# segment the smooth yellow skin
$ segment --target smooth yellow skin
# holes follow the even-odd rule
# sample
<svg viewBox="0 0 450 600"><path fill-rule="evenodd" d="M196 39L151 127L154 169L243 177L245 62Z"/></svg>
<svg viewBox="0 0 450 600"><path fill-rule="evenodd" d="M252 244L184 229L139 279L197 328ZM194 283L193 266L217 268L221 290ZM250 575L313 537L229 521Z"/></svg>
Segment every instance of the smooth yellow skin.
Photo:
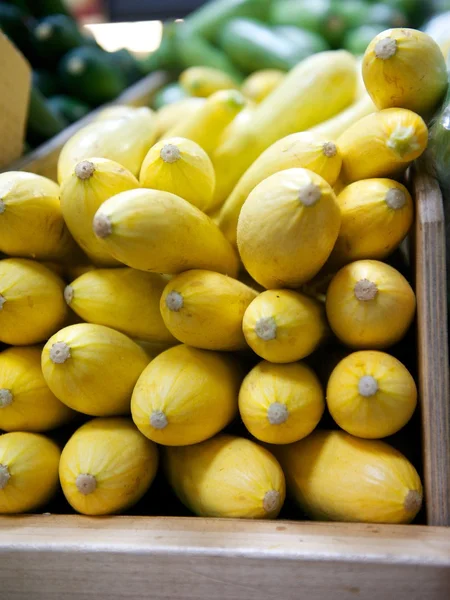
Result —
<svg viewBox="0 0 450 600"><path fill-rule="evenodd" d="M191 446L165 449L165 466L168 479L179 499L196 515L204 517L237 518L270 519L276 518L283 504L285 497L285 477L278 462L268 450L249 440L228 435L221 434L208 441ZM275 492L275 501L272 506L265 504L266 493Z"/></svg>
<svg viewBox="0 0 450 600"><path fill-rule="evenodd" d="M149 364L140 377L133 392L131 407L133 421L141 432L150 439L160 444L171 446L181 446L199 443L213 436L223 429L237 414L238 393L242 377L238 366L230 356L198 349L183 345L178 345L160 354Z"/></svg>
<svg viewBox="0 0 450 600"><path fill-rule="evenodd" d="M179 341L198 348L227 351L244 349L248 347L242 330L242 320L247 307L257 295L257 292L239 281L221 274L203 270L191 270L174 277L167 285L161 297L160 308L163 320L169 330Z"/></svg>
<svg viewBox="0 0 450 600"><path fill-rule="evenodd" d="M93 173L89 178L83 179L77 175L77 164L72 168L70 174L62 183L60 199L62 212L66 223L73 236L83 250L94 263L103 266L114 266L118 264L99 242L92 229L92 221L96 212L103 202L112 196L121 192L139 187L139 182L129 171L116 162L107 159L89 157L87 163L80 162L79 165L88 164L93 165Z"/></svg>
<svg viewBox="0 0 450 600"><path fill-rule="evenodd" d="M366 116L376 112L378 110L367 92L352 104L331 118L317 125L309 130L309 132L319 137L335 140L357 121Z"/></svg>
<svg viewBox="0 0 450 600"><path fill-rule="evenodd" d="M263 69L255 72L248 76L242 84L241 89L242 93L250 100L258 104L262 101L279 86L286 76L286 73L277 69Z"/></svg>
<svg viewBox="0 0 450 600"><path fill-rule="evenodd" d="M238 89L238 85L235 80L226 73L218 69L205 66L194 66L183 71L180 75L179 82L186 92L192 96L205 98L220 90Z"/></svg>
<svg viewBox="0 0 450 600"><path fill-rule="evenodd" d="M0 436L0 471L4 474L6 467L9 478L0 491L0 514L14 514L27 512L39 508L51 499L58 489L58 468L60 457L60 450L54 442L42 435L26 432L12 432Z"/></svg>
<svg viewBox="0 0 450 600"><path fill-rule="evenodd" d="M140 183L142 187L170 192L179 196L204 212L208 211L212 204L215 185L215 173L211 160L204 150L197 144L185 138L175 137L177 138L167 138L158 142L150 149L143 162L140 174Z"/></svg>
<svg viewBox="0 0 450 600"><path fill-rule="evenodd" d="M48 387L43 377L41 369L41 347L35 346L28 347L11 347L0 353L0 429L4 431L20 431L45 432L68 422L74 417L74 412L58 400Z"/></svg>
<svg viewBox="0 0 450 600"><path fill-rule="evenodd" d="M237 225L241 209L249 195L259 183L271 175L292 168L306 168L321 176L333 187L340 173L342 161L339 151L332 139L314 135L308 132L300 132L288 136L276 142L261 154L243 175L222 207L219 218L219 226L231 243L236 245Z"/></svg>
<svg viewBox="0 0 450 600"><path fill-rule="evenodd" d="M13 171L0 174L0 251L15 257L31 258L41 260L65 260L72 257L78 250L64 222L59 200L59 186L49 179L30 173Z"/></svg>
<svg viewBox="0 0 450 600"><path fill-rule="evenodd" d="M256 105L253 101L248 100L245 107L237 114L231 122L224 130L217 145L220 145L226 143L230 140L239 135L241 130L246 126L253 116Z"/></svg>
<svg viewBox="0 0 450 600"><path fill-rule="evenodd" d="M63 450L59 468L59 475L64 495L71 506L79 513L89 515L106 515L122 512L133 505L147 492L155 477L158 464L158 453L156 445L142 435L133 424L130 418L95 418L78 429L69 440ZM77 478L81 475L90 475L95 478L96 488L89 493L82 493L77 485Z"/></svg>
<svg viewBox="0 0 450 600"><path fill-rule="evenodd" d="M301 363L295 363L280 365L262 361L245 377L240 390L239 399L239 412L244 423L249 432L257 439L272 444L289 444L299 440L310 434L314 430L321 418L325 407L324 396L320 382L314 372L307 366Z"/></svg>
<svg viewBox="0 0 450 600"><path fill-rule="evenodd" d="M122 119L132 117L135 115L136 107L125 105L114 105L100 110L96 116L94 120L95 122L109 120Z"/></svg>
<svg viewBox="0 0 450 600"><path fill-rule="evenodd" d="M404 108L409 109L423 116L429 116L442 98L447 88L448 80L447 70L444 56L437 43L426 33L414 29L402 28L385 30L377 35L371 42L367 48L363 59L363 78L368 92L379 109L392 108Z"/></svg>
<svg viewBox="0 0 450 600"><path fill-rule="evenodd" d="M30 345L44 341L57 330L64 322L69 312L63 297L64 281L49 269L34 261L23 259L5 259L0 261L0 341L7 344L16 345Z"/></svg>
<svg viewBox="0 0 450 600"><path fill-rule="evenodd" d="M246 269L255 280L266 288L296 288L313 278L325 263L329 256L339 233L340 221L340 212L333 189L322 177L307 169L298 168L283 171L272 175L257 185L245 201L239 216L237 232L237 242L241 259Z"/></svg>
<svg viewBox="0 0 450 600"><path fill-rule="evenodd" d="M128 268L100 269L87 272L70 284L65 291L65 298L71 309L85 321L113 328L131 337L153 342L174 343L175 339L170 333L164 323L159 308L161 295L167 282L167 278L155 273L147 273Z"/></svg>
<svg viewBox="0 0 450 600"><path fill-rule="evenodd" d="M328 382L327 391L327 404L331 415L338 425L347 432L358 437L373 439L386 437L399 431L412 418L417 402L417 389L413 378L404 365L394 357L380 351L359 351L351 354L340 362L333 371ZM368 377L374 379L369 381L369 386L376 383L372 389L361 387Z"/></svg>
<svg viewBox="0 0 450 600"><path fill-rule="evenodd" d="M212 157L216 173L216 183L215 200L217 205L222 204L230 194L240 178L261 153L276 141L294 133L304 131L342 111L354 101L356 86L356 60L350 53L342 50L319 53L307 58L290 71L272 93L256 107L251 119L235 138L229 138L216 149Z"/></svg>
<svg viewBox="0 0 450 600"><path fill-rule="evenodd" d="M159 138L167 133L171 129L180 122L185 119L190 119L195 113L195 112L203 107L206 101L205 98L189 97L161 107L156 113L156 123L157 137Z"/></svg>
<svg viewBox="0 0 450 600"><path fill-rule="evenodd" d="M146 107L135 109L133 114L125 118L109 119L95 122L86 126L76 133L64 146L61 151L58 162L58 179L60 183L69 176L78 162L93 157L105 158L119 163L137 177L146 154L156 140L156 121L153 111Z"/></svg>
<svg viewBox="0 0 450 600"><path fill-rule="evenodd" d="M44 378L48 386L58 399L71 408L85 414L93 416L111 416L129 414L131 396L135 383L149 361L147 354L140 346L123 334L104 326L84 323L80 323L64 328L49 339L42 352L41 365ZM56 363L50 358L56 349L52 347L58 343L64 343L68 346L70 355L64 362Z"/></svg>
<svg viewBox="0 0 450 600"><path fill-rule="evenodd" d="M224 90L213 93L207 100L201 109L197 111L187 119L183 119L177 122L177 124L165 134L164 138L181 137L189 139L195 142L203 148L210 156L217 146L219 140L225 129L245 106L246 101L243 95L237 90Z"/></svg>
<svg viewBox="0 0 450 600"><path fill-rule="evenodd" d="M159 273L177 273L196 268L217 271L235 277L238 270L238 261L236 253L215 223L201 211L181 198L168 192L144 189L140 189L121 193L109 199L99 209L94 220L94 227L96 219L106 219L111 225L111 233L101 240L104 246L113 257L131 267L141 270Z"/></svg>
<svg viewBox="0 0 450 600"><path fill-rule="evenodd" d="M380 523L398 524L411 522L419 511L422 499L422 485L416 469L402 454L384 442L359 439L341 431L317 431L293 445L280 446L276 452L285 473L288 486L295 499L306 513L315 520L330 521Z"/></svg>
<svg viewBox="0 0 450 600"><path fill-rule="evenodd" d="M287 363L299 360L309 355L315 350L326 334L327 328L324 311L319 303L306 295L290 290L277 289L264 291L252 301L245 312L242 326L246 341L256 354L273 363ZM270 333L265 336L268 327Z"/></svg>
<svg viewBox="0 0 450 600"><path fill-rule="evenodd" d="M329 323L335 334L342 342L350 347L365 349L380 349L389 347L402 339L411 324L415 313L416 303L414 292L405 278L394 268L384 263L373 260L360 260L343 267L333 278L327 291L326 300L326 310ZM355 285L364 280L375 285L378 291L372 300L359 300L355 295Z"/></svg>
<svg viewBox="0 0 450 600"><path fill-rule="evenodd" d="M337 144L340 150L342 158L342 175L348 183L368 178L387 177L405 170L409 163L419 157L426 148L428 140L428 131L424 121L420 116L410 110L399 108L391 108L372 113L351 125L337 140Z"/></svg>
<svg viewBox="0 0 450 600"><path fill-rule="evenodd" d="M338 238L330 258L330 264L339 267L346 263L361 259L383 259L390 255L398 246L407 234L413 222L414 210L412 198L405 186L391 179L381 178L377 179L368 179L353 183L343 189L338 196L337 200L341 211L341 226Z"/></svg>

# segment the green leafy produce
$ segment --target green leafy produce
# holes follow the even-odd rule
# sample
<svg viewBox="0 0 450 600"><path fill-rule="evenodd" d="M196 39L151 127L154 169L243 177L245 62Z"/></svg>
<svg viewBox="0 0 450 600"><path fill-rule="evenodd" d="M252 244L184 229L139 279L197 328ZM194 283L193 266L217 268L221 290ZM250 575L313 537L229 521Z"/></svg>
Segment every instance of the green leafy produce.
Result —
<svg viewBox="0 0 450 600"><path fill-rule="evenodd" d="M39 55L46 61L50 63L55 63L67 52L83 44L83 38L75 22L70 17L60 14L55 14L41 19L36 25L33 30L33 39L35 47Z"/></svg>
<svg viewBox="0 0 450 600"><path fill-rule="evenodd" d="M160 90L155 94L153 101L153 108L158 109L165 105L173 103L188 97L187 93L182 86L178 83L174 82L166 85Z"/></svg>
<svg viewBox="0 0 450 600"><path fill-rule="evenodd" d="M72 123L84 117L91 111L91 107L87 104L79 100L69 96L63 95L56 95L48 98L47 103L51 108L51 109L57 113L69 123Z"/></svg>

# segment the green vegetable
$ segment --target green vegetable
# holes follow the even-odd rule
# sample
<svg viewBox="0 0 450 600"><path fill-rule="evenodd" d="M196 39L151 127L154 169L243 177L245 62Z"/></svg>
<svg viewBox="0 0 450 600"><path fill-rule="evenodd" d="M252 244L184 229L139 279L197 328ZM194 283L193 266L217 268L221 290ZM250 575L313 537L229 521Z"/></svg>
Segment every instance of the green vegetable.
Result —
<svg viewBox="0 0 450 600"><path fill-rule="evenodd" d="M33 46L32 45L30 32L27 26L27 15L16 6L2 3L0 3L0 29L16 46L22 53L28 57L32 55Z"/></svg>
<svg viewBox="0 0 450 600"><path fill-rule="evenodd" d="M51 108L70 124L86 116L92 109L85 103L72 97L64 95L56 95L48 98L47 103Z"/></svg>
<svg viewBox="0 0 450 600"><path fill-rule="evenodd" d="M333 47L340 47L347 31L352 28L358 27L361 25L372 22L369 17L369 13L372 7L362 0L345 0L345 2L338 2L332 3L330 10L325 20L323 34Z"/></svg>
<svg viewBox="0 0 450 600"><path fill-rule="evenodd" d="M272 2L269 19L270 22L277 25L292 25L318 33L323 33L323 25L330 12L332 4L331 0L280 0Z"/></svg>
<svg viewBox="0 0 450 600"><path fill-rule="evenodd" d="M33 36L34 44L38 53L42 59L50 63L55 63L67 52L83 44L83 38L78 29L77 25L70 17L60 14L55 14L41 19L33 29Z"/></svg>
<svg viewBox="0 0 450 600"><path fill-rule="evenodd" d="M303 50L309 54L324 51L329 49L329 45L322 36L314 32L294 26L286 25L281 25L279 26L275 26L273 29L280 37L293 43L298 49Z"/></svg>
<svg viewBox="0 0 450 600"><path fill-rule="evenodd" d="M108 55L114 67L121 71L124 75L126 79L127 85L131 85L140 79L143 75L139 62L127 49L123 48L114 52L109 52Z"/></svg>
<svg viewBox="0 0 450 600"><path fill-rule="evenodd" d="M47 103L46 99L36 87L32 86L30 96L27 129L27 138L31 144L36 145L43 142L57 134L66 127L68 123L55 111Z"/></svg>
<svg viewBox="0 0 450 600"><path fill-rule="evenodd" d="M384 25L363 25L361 26L349 31L345 36L343 42L343 48L351 52L356 55L362 55L373 38L386 28Z"/></svg>
<svg viewBox="0 0 450 600"><path fill-rule="evenodd" d="M382 24L386 26L385 28L395 28L408 26L408 19L404 13L396 7L380 2L378 2L369 7L366 24Z"/></svg>
<svg viewBox="0 0 450 600"><path fill-rule="evenodd" d="M1 3L3 4L7 4L15 6L20 9L24 13L29 14L29 8L28 8L26 0L6 0L6 2Z"/></svg>
<svg viewBox="0 0 450 600"><path fill-rule="evenodd" d="M58 79L55 74L45 69L33 69L32 79L33 85L35 85L44 96L48 97L57 94L60 88Z"/></svg>
<svg viewBox="0 0 450 600"><path fill-rule="evenodd" d="M165 105L173 103L188 97L188 95L184 89L180 84L175 82L168 84L156 93L153 100L153 106L156 110L160 108Z"/></svg>
<svg viewBox="0 0 450 600"><path fill-rule="evenodd" d="M180 63L176 46L176 35L179 24L174 22L172 23L164 24L163 32L161 42L159 48L146 59L141 62L145 74L159 69L168 70L178 69Z"/></svg>
<svg viewBox="0 0 450 600"><path fill-rule="evenodd" d="M70 13L66 7L66 3L62 0L26 0L26 4L30 12L36 17L43 17L54 14L62 14L70 17Z"/></svg>

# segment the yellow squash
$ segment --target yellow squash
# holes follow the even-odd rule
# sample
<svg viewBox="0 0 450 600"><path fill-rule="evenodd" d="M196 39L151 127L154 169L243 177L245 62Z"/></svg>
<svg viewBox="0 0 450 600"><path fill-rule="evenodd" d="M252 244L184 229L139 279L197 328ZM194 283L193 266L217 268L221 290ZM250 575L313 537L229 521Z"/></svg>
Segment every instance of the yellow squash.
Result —
<svg viewBox="0 0 450 600"><path fill-rule="evenodd" d="M195 66L187 69L180 74L179 83L190 96L199 97L208 97L217 91L224 90L237 89L238 85L234 79L226 73L218 69L205 66Z"/></svg>
<svg viewBox="0 0 450 600"><path fill-rule="evenodd" d="M7 344L16 345L29 345L44 341L62 326L68 314L68 310L63 298L64 282L49 269L34 261L23 259L5 259L0 261L0 341Z"/></svg>
<svg viewBox="0 0 450 600"><path fill-rule="evenodd" d="M94 120L99 121L121 119L131 117L135 115L136 107L125 105L115 105L111 106L107 106L107 108L101 109L96 116Z"/></svg>
<svg viewBox="0 0 450 600"><path fill-rule="evenodd" d="M212 270L233 276L237 275L238 263L236 253L215 223L201 211L181 198L168 192L143 189L120 193L107 200L96 213L93 224L95 234L101 239L105 248L113 257L131 267L146 271L174 274L195 268Z"/></svg>
<svg viewBox="0 0 450 600"><path fill-rule="evenodd" d="M363 64L363 77L368 92L379 109L392 108L406 108L424 116L430 115L444 95L447 88L448 77L445 59L437 43L426 33L414 29L398 28L384 31L377 35L368 46L364 55Z"/></svg>
<svg viewBox="0 0 450 600"><path fill-rule="evenodd" d="M160 308L163 319L169 331L180 341L191 346L211 350L239 350L247 347L242 328L242 320L247 307L257 295L256 291L237 280L215 272L202 270L191 270L174 277L167 285L162 295Z"/></svg>
<svg viewBox="0 0 450 600"><path fill-rule="evenodd" d="M202 443L191 446L165 449L165 467L170 484L181 501L195 514L202 517L275 519L282 507L285 497L285 479L279 463L268 450L249 440L223 434Z"/></svg>
<svg viewBox="0 0 450 600"><path fill-rule="evenodd" d="M382 438L396 433L407 423L413 414L417 403L417 389L413 378L404 365L394 357L380 351L360 351L351 354L340 362L334 369L328 382L327 391L327 404L331 415L338 425L350 434L363 438Z"/></svg>
<svg viewBox="0 0 450 600"><path fill-rule="evenodd" d="M211 437L223 429L237 415L238 393L242 377L237 363L229 356L183 345L178 345L164 352L155 358L142 373L134 389L131 406L133 420L141 432L150 439L161 444L171 446L181 446L195 444Z"/></svg>
<svg viewBox="0 0 450 600"><path fill-rule="evenodd" d="M371 178L384 177L400 173L405 170L409 163L419 157L426 148L428 140L428 131L424 121L420 116L410 110L391 108L372 113L353 124L338 138L337 142L342 158L342 172L344 179L348 182Z"/></svg>
<svg viewBox="0 0 450 600"><path fill-rule="evenodd" d="M42 435L25 432L12 432L0 436L0 514L10 514L27 512L38 509L51 499L58 489L58 468L60 457L60 450L54 442Z"/></svg>
<svg viewBox="0 0 450 600"><path fill-rule="evenodd" d="M240 213L237 232L237 243L242 261L246 269L255 280L267 288L297 287L313 278L326 262L333 248L339 232L340 222L340 211L332 187L321 177L308 169L298 168L282 171L270 176L255 187L246 200Z"/></svg>
<svg viewBox="0 0 450 600"><path fill-rule="evenodd" d="M13 171L0 174L0 251L12 256L51 261L63 261L73 257L77 252L76 246L64 222L59 199L60 190L58 185L49 179L30 173Z"/></svg>
<svg viewBox="0 0 450 600"><path fill-rule="evenodd" d="M273 363L287 363L299 360L309 355L314 351L325 336L327 327L324 311L319 303L306 295L290 290L277 289L264 291L252 301L245 312L242 326L246 341L256 354Z"/></svg>
<svg viewBox="0 0 450 600"><path fill-rule="evenodd" d="M211 160L204 150L196 143L185 138L167 138L158 142L150 149L143 162L140 174L140 182L142 187L174 193L206 213L211 208L215 184L215 173Z"/></svg>
<svg viewBox="0 0 450 600"><path fill-rule="evenodd" d="M322 138L334 139L335 140L351 126L362 118L375 112L378 110L370 97L366 92L363 96L359 98L352 104L331 118L317 125L309 130L313 134Z"/></svg>
<svg viewBox="0 0 450 600"><path fill-rule="evenodd" d="M117 330L131 337L154 342L171 343L176 342L163 322L159 308L161 295L167 282L165 277L155 273L147 273L128 268L98 269L90 271L82 275L65 288L64 294L66 301L72 310L86 322L107 326Z"/></svg>
<svg viewBox="0 0 450 600"><path fill-rule="evenodd" d="M106 158L119 163L137 177L144 158L149 149L156 142L156 122L154 114L149 108L143 107L134 109L134 113L124 118L108 119L91 123L72 136L62 149L58 161L58 179L60 183L73 172L76 164L91 157Z"/></svg>
<svg viewBox="0 0 450 600"><path fill-rule="evenodd" d="M204 106L206 100L203 98L193 97L189 97L164 106L157 111L156 116L156 129L157 137L159 138L163 136L180 122L185 119L191 119L196 112Z"/></svg>
<svg viewBox="0 0 450 600"><path fill-rule="evenodd" d="M45 381L56 397L68 406L82 413L93 416L110 416L128 414L130 410L130 400L135 383L150 360L141 347L126 336L110 328L99 325L82 323L66 327L49 339L42 352L42 369Z"/></svg>
<svg viewBox="0 0 450 600"><path fill-rule="evenodd" d="M41 369L41 348L36 346L28 347L11 347L0 353L0 430L9 431L20 431L43 432L59 426L71 420L74 415L73 411L57 399L48 387L43 377Z"/></svg>
<svg viewBox="0 0 450 600"><path fill-rule="evenodd" d="M384 442L356 438L342 431L317 431L295 444L278 447L277 455L285 472L288 488L301 507L311 518L323 521L331 521L382 523L408 523L413 520L420 509L423 495L421 481L415 468L402 454Z"/></svg>
<svg viewBox="0 0 450 600"><path fill-rule="evenodd" d="M121 512L135 504L148 490L156 474L158 463L158 453L155 445L138 432L129 418L98 418L90 421L78 429L69 440L63 450L59 468L59 475L64 494L69 503L77 512L88 515L105 515Z"/></svg>
<svg viewBox="0 0 450 600"><path fill-rule="evenodd" d="M248 76L242 84L241 89L242 93L250 100L256 103L260 103L281 84L287 73L277 69L262 69L255 72Z"/></svg>
<svg viewBox="0 0 450 600"><path fill-rule="evenodd" d="M321 418L325 408L324 395L319 380L313 371L307 366L299 362L290 364L278 365L263 361L250 371L243 381L239 395L239 411L242 419L250 434L261 441L273 444L288 444L299 440L310 434L314 430Z"/></svg>
<svg viewBox="0 0 450 600"><path fill-rule="evenodd" d="M321 122L334 116L353 102L356 88L356 60L345 50L319 53L304 60L288 73L278 87L257 106L251 119L235 138L229 138L217 148L212 157L216 172L216 189L215 198L217 205L221 205L230 194L240 178L261 153L278 140L291 134L308 129Z"/></svg>
<svg viewBox="0 0 450 600"><path fill-rule="evenodd" d="M236 234L239 215L243 205L249 195L258 184L271 175L288 169L301 167L311 170L325 179L333 187L340 173L342 161L340 154L335 144L328 138L311 134L307 132L302 132L290 135L276 142L261 154L243 175L221 208L218 224L230 242L236 245Z"/></svg>
<svg viewBox="0 0 450 600"><path fill-rule="evenodd" d="M99 242L92 229L92 223L94 215L103 202L112 196L121 192L139 187L139 182L129 171L116 162L107 159L89 157L89 160L83 160L75 165L61 184L61 206L64 218L72 234L82 249L94 263L105 266L112 266L117 265L117 261L112 258Z"/></svg>
<svg viewBox="0 0 450 600"><path fill-rule="evenodd" d="M368 179L352 183L341 191L337 198L341 213L341 226L338 238L330 258L331 265L339 267L346 263L360 259L383 259L390 255L398 246L407 234L413 222L414 210L412 198L405 186L393 180L380 178L381 179Z"/></svg>
<svg viewBox="0 0 450 600"><path fill-rule="evenodd" d="M414 292L405 278L394 268L384 263L373 260L360 260L343 267L333 278L328 288L326 298L326 310L329 323L337 337L345 344L353 348L370 349L380 349L388 347L402 339L411 324L414 316L416 304Z"/></svg>

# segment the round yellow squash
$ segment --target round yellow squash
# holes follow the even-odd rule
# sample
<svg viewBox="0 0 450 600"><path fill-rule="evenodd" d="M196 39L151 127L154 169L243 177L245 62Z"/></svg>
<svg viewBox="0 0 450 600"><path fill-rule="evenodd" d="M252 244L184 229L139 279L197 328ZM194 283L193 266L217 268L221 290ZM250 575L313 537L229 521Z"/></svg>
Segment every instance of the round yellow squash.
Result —
<svg viewBox="0 0 450 600"><path fill-rule="evenodd" d="M243 205L238 221L237 242L241 258L246 269L257 282L267 288L297 287L313 278L326 262L333 248L339 232L340 222L340 211L333 190L323 178L309 170L300 168L285 170L270 176L255 187Z"/></svg>
<svg viewBox="0 0 450 600"><path fill-rule="evenodd" d="M212 204L215 182L215 173L211 160L204 150L196 143L185 138L167 138L156 143L149 151L144 159L140 173L140 182L143 187L170 192L179 196L203 211L207 211Z"/></svg>
<svg viewBox="0 0 450 600"><path fill-rule="evenodd" d="M242 84L241 89L242 93L250 100L258 104L264 100L282 81L285 77L286 73L277 69L262 69L257 71L256 71L247 77Z"/></svg>
<svg viewBox="0 0 450 600"><path fill-rule="evenodd" d="M56 397L68 406L82 413L93 416L109 416L129 414L131 396L135 383L149 361L146 353L140 346L123 334L104 326L84 323L67 326L49 339L42 352L42 369L45 380Z"/></svg>
<svg viewBox="0 0 450 600"><path fill-rule="evenodd" d="M285 478L280 466L271 453L254 442L241 438L222 434L197 445L165 449L165 462L166 472L170 483L180 500L195 514L202 517L275 519L282 507L285 497Z"/></svg>
<svg viewBox="0 0 450 600"><path fill-rule="evenodd" d="M66 222L72 234L82 249L94 263L106 266L113 266L119 263L107 252L93 232L92 223L95 213L105 200L118 193L139 187L139 182L129 171L116 162L102 158L89 158L89 160L84 160L76 164L61 184L61 208Z"/></svg>
<svg viewBox="0 0 450 600"><path fill-rule="evenodd" d="M184 119L189 119L204 105L206 100L203 98L193 97L189 97L164 106L157 111L156 116L156 121L157 137L159 138L166 134L171 129Z"/></svg>
<svg viewBox="0 0 450 600"><path fill-rule="evenodd" d="M310 434L314 430L321 418L325 408L324 397L321 385L313 370L300 362L280 365L263 361L250 371L243 381L239 395L239 412L248 431L257 439L272 444L288 444L299 440Z"/></svg>
<svg viewBox="0 0 450 600"><path fill-rule="evenodd" d="M29 345L44 341L62 326L68 313L68 309L63 296L64 282L49 269L34 261L23 259L5 259L0 261L0 341L7 344L16 345Z"/></svg>
<svg viewBox="0 0 450 600"><path fill-rule="evenodd" d="M402 454L384 442L357 438L341 431L316 431L293 445L279 446L276 454L280 461L286 476L288 486L293 496L305 512L313 519L325 521L361 522L374 523L408 523L413 520L420 509L423 495L421 481L415 468Z"/></svg>
<svg viewBox="0 0 450 600"><path fill-rule="evenodd" d="M58 468L60 457L60 450L54 442L42 435L26 432L12 432L0 436L0 514L10 514L27 512L40 508L51 499L58 489Z"/></svg>
<svg viewBox="0 0 450 600"><path fill-rule="evenodd" d="M68 502L77 512L88 515L104 515L122 512L136 503L150 487L156 474L158 463L158 452L156 446L139 432L129 418L96 418L83 425L72 436L62 451L59 469L59 474L63 492Z"/></svg>
<svg viewBox="0 0 450 600"><path fill-rule="evenodd" d="M133 420L141 432L150 439L163 445L180 446L194 444L208 439L223 429L237 414L239 389L242 378L239 367L232 358L226 355L179 345L160 354L149 364L138 380L133 393L131 407Z"/></svg>
<svg viewBox="0 0 450 600"><path fill-rule="evenodd" d="M287 363L296 361L307 356L312 353L323 339L327 331L327 326L324 311L319 303L306 295L290 290L267 290L256 297L250 304L244 314L242 327L246 341L256 354L273 363Z"/></svg>
<svg viewBox="0 0 450 600"><path fill-rule="evenodd" d="M389 347L402 339L411 324L414 316L416 304L414 292L408 282L396 269L382 262L371 260L362 260L351 263L340 270L333 278L328 288L326 298L326 310L329 323L337 337L345 344L353 348L370 349L379 349Z"/></svg>
<svg viewBox="0 0 450 600"><path fill-rule="evenodd" d="M164 323L159 308L161 295L167 282L167 277L154 273L147 273L124 267L115 269L97 269L86 272L65 288L64 294L66 301L72 310L86 322L110 327L136 339L165 343L174 343L175 339L168 330Z"/></svg>
<svg viewBox="0 0 450 600"><path fill-rule="evenodd" d="M448 79L445 59L437 43L426 33L414 29L398 28L384 31L377 35L368 46L364 55L362 69L365 86L376 105L379 109L392 108L406 108L425 116L430 114L442 98L447 88Z"/></svg>
<svg viewBox="0 0 450 600"><path fill-rule="evenodd" d="M340 362L333 371L328 382L327 391L327 404L331 415L337 424L348 433L363 438L382 438L393 434L400 430L412 417L417 403L417 389L413 378L404 365L394 357L380 351L360 351L351 354Z"/></svg>
<svg viewBox="0 0 450 600"><path fill-rule="evenodd" d="M115 258L129 266L140 270L174 274L191 269L207 269L235 276L238 270L238 260L234 250L215 223L200 210L176 195L163 191L140 189L121 193L107 200L96 213L93 224L95 233L102 241L106 250Z"/></svg>
<svg viewBox="0 0 450 600"><path fill-rule="evenodd" d="M238 85L234 79L226 73L218 69L205 66L193 66L185 70L180 74L179 79L180 84L190 96L205 98L218 91L222 90L237 89Z"/></svg>
<svg viewBox="0 0 450 600"><path fill-rule="evenodd" d="M20 431L43 432L59 426L71 420L74 415L73 411L57 399L48 387L43 377L41 367L41 347L11 347L0 353L0 430L9 431Z"/></svg>
<svg viewBox="0 0 450 600"><path fill-rule="evenodd" d="M252 300L257 296L257 292L239 281L221 274L203 270L191 270L174 277L167 285L161 297L160 310L165 323L169 331L180 341L191 346L211 350L238 350L248 348L245 339L242 329L242 320L246 309Z"/></svg>
<svg viewBox="0 0 450 600"><path fill-rule="evenodd" d="M56 183L44 177L30 173L13 171L0 174L0 251L12 256L45 260L67 260L77 253L77 248L64 222L59 199L60 190Z"/></svg>

